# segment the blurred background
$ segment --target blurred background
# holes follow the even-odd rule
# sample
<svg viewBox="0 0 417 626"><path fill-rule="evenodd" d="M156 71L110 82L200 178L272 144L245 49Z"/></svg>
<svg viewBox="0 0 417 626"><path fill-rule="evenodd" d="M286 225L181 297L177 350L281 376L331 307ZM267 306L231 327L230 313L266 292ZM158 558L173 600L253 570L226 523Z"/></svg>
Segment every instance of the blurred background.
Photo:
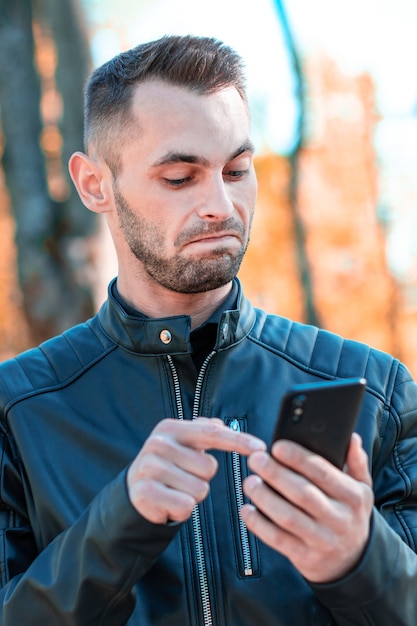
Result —
<svg viewBox="0 0 417 626"><path fill-rule="evenodd" d="M260 191L251 242L239 276L252 303L284 316L314 324L393 353L417 376L417 77L414 65L417 57L417 3L413 0L286 0L212 0L208 3L190 0L0 0L0 360L30 347L93 314L105 299L107 283L118 271L106 225L81 205L66 174L69 154L82 148L82 90L89 71L124 49L166 34L191 33L218 37L241 53L247 63L248 85Z"/></svg>

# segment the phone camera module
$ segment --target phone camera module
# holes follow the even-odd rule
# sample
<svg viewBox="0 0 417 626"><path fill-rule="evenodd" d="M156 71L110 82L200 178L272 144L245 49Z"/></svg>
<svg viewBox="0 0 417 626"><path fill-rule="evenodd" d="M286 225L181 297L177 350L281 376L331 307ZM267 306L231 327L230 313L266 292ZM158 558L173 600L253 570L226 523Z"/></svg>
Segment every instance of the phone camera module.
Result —
<svg viewBox="0 0 417 626"><path fill-rule="evenodd" d="M304 404L306 399L305 395L299 395L294 398L292 403L293 405L292 422L296 423L300 421L304 412Z"/></svg>

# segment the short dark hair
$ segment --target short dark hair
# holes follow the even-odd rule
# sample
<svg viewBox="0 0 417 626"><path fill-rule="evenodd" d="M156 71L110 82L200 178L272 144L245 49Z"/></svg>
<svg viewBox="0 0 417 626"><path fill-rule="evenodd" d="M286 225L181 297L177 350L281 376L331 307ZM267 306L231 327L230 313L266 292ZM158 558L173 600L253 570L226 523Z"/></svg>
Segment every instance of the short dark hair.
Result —
<svg viewBox="0 0 417 626"><path fill-rule="evenodd" d="M130 108L133 91L138 84L150 80L158 80L203 94L209 94L229 86L235 87L245 103L247 103L245 74L243 61L239 54L222 42L214 38L186 35L188 36L165 36L157 40L142 44L118 55L95 70L86 84L85 95L84 138L86 150L92 143L115 174L120 168L120 153L114 145L128 139L129 135Z"/></svg>

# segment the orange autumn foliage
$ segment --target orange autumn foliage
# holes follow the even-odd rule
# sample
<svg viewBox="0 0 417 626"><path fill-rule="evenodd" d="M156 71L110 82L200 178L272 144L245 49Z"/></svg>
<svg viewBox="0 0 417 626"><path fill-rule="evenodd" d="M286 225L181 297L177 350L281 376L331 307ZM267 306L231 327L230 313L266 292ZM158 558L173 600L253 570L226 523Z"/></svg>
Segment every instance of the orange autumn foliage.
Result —
<svg viewBox="0 0 417 626"><path fill-rule="evenodd" d="M373 132L378 119L376 110L374 86L369 76L347 77L342 75L332 61L324 57L312 58L307 67L309 90L309 114L313 121L299 158L299 179L297 209L304 225L306 250L310 268L315 307L322 326L350 338L366 342L375 347L392 353L405 362L416 377L417 373L417 311L406 306L400 286L396 283L387 266L385 233L377 217L378 173L373 146ZM257 167L261 189L251 244L240 273L245 289L251 299L273 312L305 322L302 304L300 280L296 267L295 245L288 193L290 171L285 160L274 154L257 159Z"/></svg>
<svg viewBox="0 0 417 626"><path fill-rule="evenodd" d="M341 74L333 62L323 57L311 59L307 65L308 97L307 105L310 122L299 158L297 210L303 224L315 307L322 326L347 337L360 340L392 353L402 359L417 377L417 310L406 306L402 291L391 275L387 265L385 247L385 233L377 217L378 173L373 145L373 131L378 120L373 84L370 76L346 77ZM259 182L259 192L250 245L239 274L247 294L254 304L273 312L296 320L305 321L303 288L300 279L294 233L294 216L288 193L291 173L288 158L271 153L257 156L256 166ZM0 359L5 358L31 345L30 333L23 315L16 271L16 252L13 241L14 227L4 182L0 175L0 232L1 244L0 267ZM49 140L57 144L57 138L52 134L42 137L47 150Z"/></svg>

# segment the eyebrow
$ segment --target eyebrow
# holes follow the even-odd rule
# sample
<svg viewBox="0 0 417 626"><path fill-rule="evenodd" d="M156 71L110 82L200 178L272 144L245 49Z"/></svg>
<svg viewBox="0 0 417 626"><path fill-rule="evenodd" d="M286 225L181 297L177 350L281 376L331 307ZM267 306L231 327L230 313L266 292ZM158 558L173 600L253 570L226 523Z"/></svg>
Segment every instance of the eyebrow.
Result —
<svg viewBox="0 0 417 626"><path fill-rule="evenodd" d="M165 165L180 163L187 163L201 165L205 167L209 167L209 160L204 157L180 152L174 151L176 152L169 152L156 162L152 167L159 167ZM254 153L255 148L252 142L249 140L244 143L227 158L227 162L236 158L246 152Z"/></svg>

